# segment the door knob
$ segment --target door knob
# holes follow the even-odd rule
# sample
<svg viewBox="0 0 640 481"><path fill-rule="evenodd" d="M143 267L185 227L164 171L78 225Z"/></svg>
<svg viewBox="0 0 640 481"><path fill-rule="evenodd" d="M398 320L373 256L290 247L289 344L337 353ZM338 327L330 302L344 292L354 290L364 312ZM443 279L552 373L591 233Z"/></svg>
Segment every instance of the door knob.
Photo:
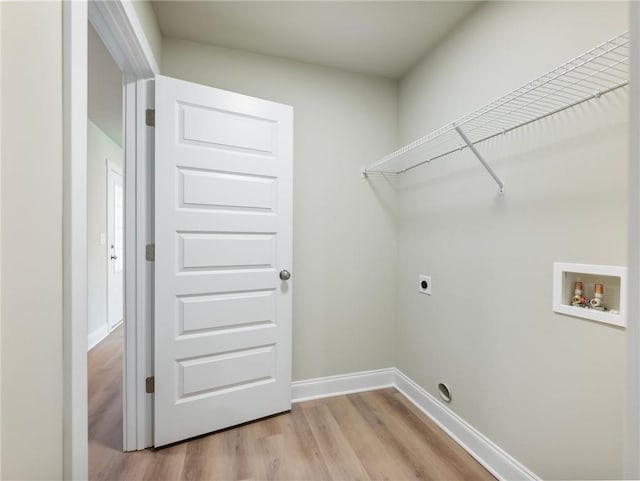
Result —
<svg viewBox="0 0 640 481"><path fill-rule="evenodd" d="M291 273L287 270L281 270L279 274L280 279L285 281L290 279L291 275Z"/></svg>

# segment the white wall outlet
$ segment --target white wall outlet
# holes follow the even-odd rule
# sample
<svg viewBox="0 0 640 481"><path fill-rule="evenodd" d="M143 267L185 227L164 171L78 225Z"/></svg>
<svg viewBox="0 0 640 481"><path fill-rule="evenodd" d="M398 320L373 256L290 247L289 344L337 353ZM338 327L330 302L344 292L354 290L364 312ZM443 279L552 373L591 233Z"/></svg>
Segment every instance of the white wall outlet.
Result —
<svg viewBox="0 0 640 481"><path fill-rule="evenodd" d="M431 276L421 275L419 277L419 292L423 294L430 295L432 294L432 287Z"/></svg>
<svg viewBox="0 0 640 481"><path fill-rule="evenodd" d="M99 238L99 244L101 245L105 245L106 243L106 234L102 232L101 231Z"/></svg>

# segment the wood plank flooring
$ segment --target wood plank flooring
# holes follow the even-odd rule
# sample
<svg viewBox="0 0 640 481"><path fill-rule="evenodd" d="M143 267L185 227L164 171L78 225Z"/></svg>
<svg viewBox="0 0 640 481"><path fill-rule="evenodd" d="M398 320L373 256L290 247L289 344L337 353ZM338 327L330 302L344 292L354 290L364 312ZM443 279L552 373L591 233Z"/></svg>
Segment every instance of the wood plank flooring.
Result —
<svg viewBox="0 0 640 481"><path fill-rule="evenodd" d="M393 388L294 404L292 412L275 416L163 448L129 453L122 453L122 379L121 375L123 336L121 327L89 353L89 477L93 480L117 481L122 480L191 480L196 481L231 480L494 480L490 474L406 399Z"/></svg>

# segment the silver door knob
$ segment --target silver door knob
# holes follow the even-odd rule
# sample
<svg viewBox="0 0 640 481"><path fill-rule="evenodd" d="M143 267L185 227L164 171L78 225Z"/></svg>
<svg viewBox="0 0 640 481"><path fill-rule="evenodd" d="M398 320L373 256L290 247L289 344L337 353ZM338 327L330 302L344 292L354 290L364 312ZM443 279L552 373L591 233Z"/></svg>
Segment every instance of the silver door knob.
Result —
<svg viewBox="0 0 640 481"><path fill-rule="evenodd" d="M280 279L285 281L290 279L291 275L291 273L287 270L281 270L279 274Z"/></svg>

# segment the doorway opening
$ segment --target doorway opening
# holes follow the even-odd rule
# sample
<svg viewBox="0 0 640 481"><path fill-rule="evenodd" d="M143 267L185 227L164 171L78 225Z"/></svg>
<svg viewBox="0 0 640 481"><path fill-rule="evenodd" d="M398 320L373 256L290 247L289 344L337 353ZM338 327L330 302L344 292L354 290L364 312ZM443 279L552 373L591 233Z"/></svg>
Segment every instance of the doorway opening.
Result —
<svg viewBox="0 0 640 481"><path fill-rule="evenodd" d="M87 214L88 306L87 330L88 334L88 401L89 469L90 476L102 467L101 463L109 461L109 455L123 452L123 387L124 324L124 198L123 73L90 23L88 29L88 70L87 169Z"/></svg>

